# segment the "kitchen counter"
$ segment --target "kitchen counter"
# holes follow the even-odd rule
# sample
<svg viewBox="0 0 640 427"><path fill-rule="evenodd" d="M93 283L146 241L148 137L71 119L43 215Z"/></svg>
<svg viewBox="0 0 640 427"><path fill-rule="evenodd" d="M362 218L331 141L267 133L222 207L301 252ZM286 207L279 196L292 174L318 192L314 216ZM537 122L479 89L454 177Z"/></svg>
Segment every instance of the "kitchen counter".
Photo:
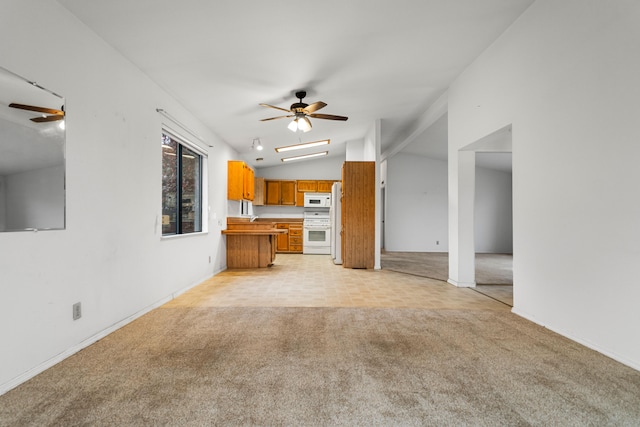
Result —
<svg viewBox="0 0 640 427"><path fill-rule="evenodd" d="M276 238L278 234L286 233L288 230L281 230L274 227L275 221L255 221L251 222L248 218L227 218L227 230L222 230L222 234L226 236L227 242L227 268L262 268L271 266L275 260L276 250Z"/></svg>

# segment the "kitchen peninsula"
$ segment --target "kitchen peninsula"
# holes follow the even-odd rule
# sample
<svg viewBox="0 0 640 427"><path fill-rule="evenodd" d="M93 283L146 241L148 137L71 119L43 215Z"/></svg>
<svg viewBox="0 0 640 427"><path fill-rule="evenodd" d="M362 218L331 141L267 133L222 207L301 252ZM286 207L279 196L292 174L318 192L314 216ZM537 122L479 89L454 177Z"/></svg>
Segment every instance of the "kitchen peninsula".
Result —
<svg viewBox="0 0 640 427"><path fill-rule="evenodd" d="M227 241L227 268L261 268L271 266L275 259L276 253L277 235L289 232L288 230L275 228L275 222L269 222L263 221L257 222L253 222L248 218L239 218L229 217L227 220L227 229L222 231L222 235L226 235Z"/></svg>

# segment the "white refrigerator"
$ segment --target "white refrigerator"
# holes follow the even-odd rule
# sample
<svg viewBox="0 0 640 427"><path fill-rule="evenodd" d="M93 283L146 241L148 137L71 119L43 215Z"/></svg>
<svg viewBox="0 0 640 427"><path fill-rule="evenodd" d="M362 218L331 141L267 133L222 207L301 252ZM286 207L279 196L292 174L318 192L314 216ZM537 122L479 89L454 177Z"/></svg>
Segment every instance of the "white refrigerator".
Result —
<svg viewBox="0 0 640 427"><path fill-rule="evenodd" d="M342 264L341 232L342 230L341 207L341 200L342 190L340 182L337 182L332 185L330 215L331 223L331 249L330 253L334 263L340 265Z"/></svg>

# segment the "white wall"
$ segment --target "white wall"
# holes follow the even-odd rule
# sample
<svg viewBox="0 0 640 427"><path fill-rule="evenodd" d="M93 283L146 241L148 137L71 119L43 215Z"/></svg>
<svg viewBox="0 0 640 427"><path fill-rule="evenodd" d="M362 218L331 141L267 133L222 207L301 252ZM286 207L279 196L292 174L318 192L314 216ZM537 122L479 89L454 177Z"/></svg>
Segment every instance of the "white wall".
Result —
<svg viewBox="0 0 640 427"><path fill-rule="evenodd" d="M263 168L255 168L255 176L271 179L300 179L321 180L325 179L330 180L341 180L342 166L345 160L345 156L337 156L333 157L329 157L312 160L306 160L296 161L276 166Z"/></svg>
<svg viewBox="0 0 640 427"><path fill-rule="evenodd" d="M238 155L221 141L150 80L55 2L32 0L4 0L0 17L0 38L12 42L0 44L2 66L66 97L66 172L67 230L32 233L0 233L0 366L0 393L23 381L119 324L211 276L226 265L224 241L217 221L226 221L226 161ZM208 148L208 202L211 207L208 226L209 233L161 240L161 122L166 121L155 110L161 107L206 139L215 148ZM82 302L82 319L72 321L72 304ZM46 42L53 34L56 40L55 47Z"/></svg>
<svg viewBox="0 0 640 427"><path fill-rule="evenodd" d="M423 252L447 252L449 248L448 235L448 211L447 162L413 154L400 153L387 160L387 172L386 187L385 250L390 251ZM511 184L511 174L484 168L476 168L476 175L476 251L488 253L512 253L512 228L511 211L512 207Z"/></svg>
<svg viewBox="0 0 640 427"><path fill-rule="evenodd" d="M640 3L621 0L577 0L539 1L532 5L508 31L463 72L449 90L450 185L452 210L450 217L451 235L457 237L465 226L460 220L459 160L463 154L458 149L512 123L513 138L514 312L604 353L640 370L640 321L637 304L640 299L640 286L637 267L640 250L640 200L637 196L640 173L637 162L640 157L640 128L636 125L640 112L640 86L636 83L640 70Z"/></svg>
<svg viewBox="0 0 640 427"><path fill-rule="evenodd" d="M447 162L440 160L436 160L417 155L400 153L387 160L385 236L385 250L390 251L421 252L444 252L448 251L447 204Z"/></svg>
<svg viewBox="0 0 640 427"><path fill-rule="evenodd" d="M64 165L33 170L5 176L6 210L6 230L20 230L28 228L44 229L51 228L64 228L64 202L65 198L64 189Z"/></svg>
<svg viewBox="0 0 640 427"><path fill-rule="evenodd" d="M475 240L475 253L512 253L513 249L512 216L512 173L477 167L476 169L474 215Z"/></svg>
<svg viewBox="0 0 640 427"><path fill-rule="evenodd" d="M2 176L0 176L0 231L5 230L6 214L6 204L5 199L6 195L5 184L5 178Z"/></svg>

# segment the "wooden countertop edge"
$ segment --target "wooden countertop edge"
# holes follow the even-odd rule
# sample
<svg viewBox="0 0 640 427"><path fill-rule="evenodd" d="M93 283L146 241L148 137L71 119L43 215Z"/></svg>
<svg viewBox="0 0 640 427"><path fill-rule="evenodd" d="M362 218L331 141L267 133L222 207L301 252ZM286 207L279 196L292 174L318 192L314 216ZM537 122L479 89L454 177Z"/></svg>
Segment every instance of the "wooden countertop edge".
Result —
<svg viewBox="0 0 640 427"><path fill-rule="evenodd" d="M257 230L230 230L222 230L221 233L227 235L270 235L283 234L288 233L288 230L284 229Z"/></svg>

